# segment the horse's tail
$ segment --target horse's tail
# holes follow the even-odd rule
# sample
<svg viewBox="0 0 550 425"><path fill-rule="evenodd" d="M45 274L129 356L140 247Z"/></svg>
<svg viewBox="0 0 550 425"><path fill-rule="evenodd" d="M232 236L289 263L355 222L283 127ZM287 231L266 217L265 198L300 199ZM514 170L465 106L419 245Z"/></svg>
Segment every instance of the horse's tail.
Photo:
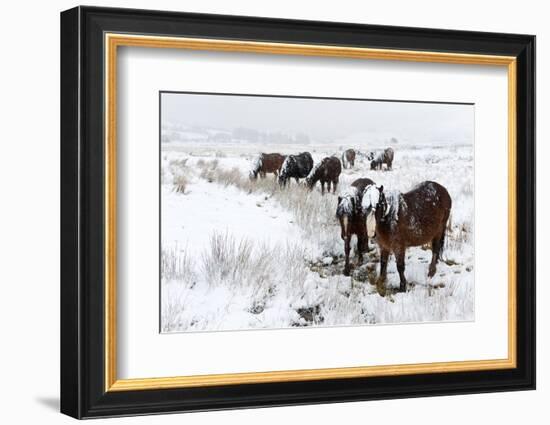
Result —
<svg viewBox="0 0 550 425"><path fill-rule="evenodd" d="M452 219L450 210L448 210L444 218L444 224L441 237L440 240L440 246L439 257L441 258L444 249L445 243L445 239L447 231L451 231L451 223Z"/></svg>

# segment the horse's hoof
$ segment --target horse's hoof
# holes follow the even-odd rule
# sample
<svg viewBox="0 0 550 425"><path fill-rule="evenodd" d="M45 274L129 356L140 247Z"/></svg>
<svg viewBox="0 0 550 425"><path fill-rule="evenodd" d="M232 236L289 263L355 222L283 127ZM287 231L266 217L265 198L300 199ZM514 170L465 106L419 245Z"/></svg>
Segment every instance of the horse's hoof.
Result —
<svg viewBox="0 0 550 425"><path fill-rule="evenodd" d="M350 276L350 270L348 269L344 269L343 273L345 277L346 276Z"/></svg>
<svg viewBox="0 0 550 425"><path fill-rule="evenodd" d="M384 296L386 295L386 287L385 283L386 279L384 278L379 277L376 282L376 288L379 295Z"/></svg>

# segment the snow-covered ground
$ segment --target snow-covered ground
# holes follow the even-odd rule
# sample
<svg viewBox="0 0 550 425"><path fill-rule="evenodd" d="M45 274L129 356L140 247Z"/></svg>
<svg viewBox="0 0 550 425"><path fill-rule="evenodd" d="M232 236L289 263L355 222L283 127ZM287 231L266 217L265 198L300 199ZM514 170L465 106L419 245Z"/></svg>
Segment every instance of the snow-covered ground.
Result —
<svg viewBox="0 0 550 425"><path fill-rule="evenodd" d="M337 193L321 196L319 185L311 192L293 182L282 191L271 176L253 182L248 179L249 166L258 152L258 145L242 143L217 143L199 140L194 143L162 143L161 172L161 327L164 332L280 328L296 326L340 326L389 323L474 320L474 253L473 146L393 146L395 153L393 171L370 171L368 162L356 162L355 168L343 170ZM383 298L372 284L378 273L378 247L374 244L361 265L353 258L354 269L350 278L343 275L343 244L335 215L338 193L359 177L368 177L387 188L405 192L423 180L437 181L447 188L453 200L452 213L445 246L435 277L426 278L432 250L416 246L407 250L405 271L409 284L407 293L390 292ZM316 162L328 155L341 155L340 149L350 147L366 152L368 147L309 143L301 146L295 144L261 145L264 152L296 153L308 150ZM388 287L399 287L399 280L393 255L388 264Z"/></svg>

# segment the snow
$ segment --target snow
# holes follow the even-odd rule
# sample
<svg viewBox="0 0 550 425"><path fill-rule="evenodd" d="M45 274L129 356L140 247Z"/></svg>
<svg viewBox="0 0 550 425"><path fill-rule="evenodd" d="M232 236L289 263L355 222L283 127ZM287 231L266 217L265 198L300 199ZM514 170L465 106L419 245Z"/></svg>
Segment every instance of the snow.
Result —
<svg viewBox="0 0 550 425"><path fill-rule="evenodd" d="M197 178L191 185L188 194L181 196L165 184L162 188L162 209L161 232L163 247L188 245L199 251L206 248L209 241L207 236L214 232L223 232L230 231L238 234L243 238L251 239L261 243L285 242L289 234L297 231L291 223L292 216L273 203L265 200L265 196L257 195L249 195L233 187L226 187Z"/></svg>
<svg viewBox="0 0 550 425"><path fill-rule="evenodd" d="M342 169L338 193L321 196L319 188L309 191L294 183L281 191L272 175L252 182L247 178L251 163L259 154L258 146L241 142L217 144L204 141L163 143L161 152L162 176L161 199L161 247L166 265L161 281L161 326L163 332L280 328L300 326L340 326L474 320L474 291L473 146L405 146L401 144L395 148L394 171L371 171L369 163L358 158L354 169ZM353 267L351 277L343 276L343 244L337 219L338 195L343 198L339 205L349 207L357 192L350 182L365 176L376 182L363 196L363 208L377 204L380 185L384 187L387 202L396 211L399 200L391 193L404 193L422 181L435 181L446 187L453 201L450 223L442 256L434 278L426 278L432 251L423 247L407 248L405 274L410 284L407 293L389 292L386 297L380 296L372 283L378 273L378 248L374 241L369 241L372 250L365 255L363 264L350 257ZM316 163L335 152L335 144L311 142L306 145L262 144L261 151L295 154L310 151ZM400 287L394 256L389 259L387 286L394 289ZM174 176L185 176L187 183L184 193L174 191ZM358 145L345 146L364 152L370 152L373 147Z"/></svg>
<svg viewBox="0 0 550 425"><path fill-rule="evenodd" d="M379 186L371 184L366 187L364 191L361 205L363 210L366 214L371 208L374 209L377 207L380 197L380 193Z"/></svg>

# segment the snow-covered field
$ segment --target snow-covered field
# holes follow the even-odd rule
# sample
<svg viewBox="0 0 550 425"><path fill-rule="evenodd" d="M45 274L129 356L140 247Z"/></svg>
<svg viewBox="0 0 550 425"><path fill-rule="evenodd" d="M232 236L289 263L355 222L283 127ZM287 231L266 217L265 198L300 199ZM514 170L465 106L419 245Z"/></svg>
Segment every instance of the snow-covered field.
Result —
<svg viewBox="0 0 550 425"><path fill-rule="evenodd" d="M393 171L370 171L368 163L358 161L353 169L343 169L337 193L321 196L319 185L311 192L293 181L287 189L280 189L270 173L265 180L250 181L247 174L258 151L258 144L215 142L178 143L173 141L162 143L161 163L161 326L163 332L280 328L299 326L341 326L390 323L473 320L474 316L474 197L473 146L409 146L393 145L395 152ZM343 275L344 260L343 243L335 216L338 193L359 177L368 177L387 188L405 192L423 180L437 181L447 188L454 202L442 258L432 279L426 278L432 250L424 247L408 248L406 256L406 275L410 289L405 293L390 292L383 298L373 285L379 270L377 245L373 244L362 265L353 257L354 270L349 278ZM316 162L326 156L334 154L340 157L342 148L352 148L367 152L367 146L325 144L310 142L306 144L261 144L262 152L296 153L308 150ZM390 256L387 286L398 287L399 283L394 257Z"/></svg>

